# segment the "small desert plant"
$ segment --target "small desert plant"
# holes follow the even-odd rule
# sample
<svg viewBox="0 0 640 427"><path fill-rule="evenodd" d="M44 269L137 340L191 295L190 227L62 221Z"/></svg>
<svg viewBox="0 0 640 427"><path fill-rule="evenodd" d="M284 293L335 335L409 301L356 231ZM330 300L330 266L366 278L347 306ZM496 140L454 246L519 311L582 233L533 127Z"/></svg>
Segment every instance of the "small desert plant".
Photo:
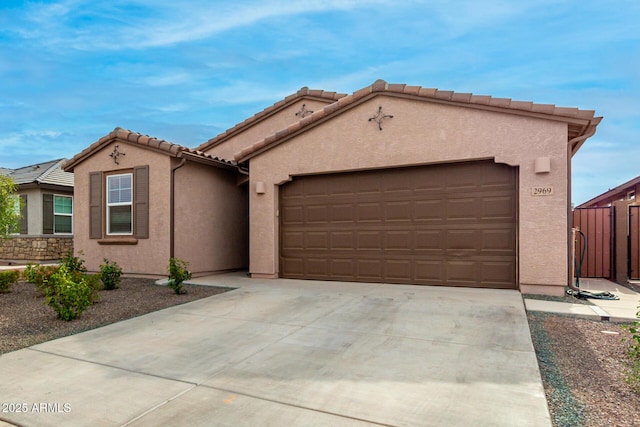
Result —
<svg viewBox="0 0 640 427"><path fill-rule="evenodd" d="M69 321L75 319L91 305L93 290L84 277L79 280L73 278L67 267L63 265L49 279L49 284L46 288L46 298L47 304L55 310L59 319Z"/></svg>
<svg viewBox="0 0 640 427"><path fill-rule="evenodd" d="M634 322L629 325L622 326L629 331L631 335L631 341L627 350L627 354L629 361L628 368L626 372L626 379L627 381L637 393L640 393L640 320ZM640 309L635 315L640 319Z"/></svg>
<svg viewBox="0 0 640 427"><path fill-rule="evenodd" d="M191 278L191 274L188 270L188 262L175 258L171 258L169 261L169 265L168 269L169 275L168 286L174 290L175 294L185 294L186 292L182 285L185 280L189 280Z"/></svg>
<svg viewBox="0 0 640 427"><path fill-rule="evenodd" d="M6 271L0 271L0 293L7 293L11 291L11 287L18 281L20 275L18 271L12 270Z"/></svg>
<svg viewBox="0 0 640 427"><path fill-rule="evenodd" d="M121 267L115 262L111 262L106 258L104 258L104 264L100 264L100 278L106 290L112 290L118 288L121 279L122 271Z"/></svg>

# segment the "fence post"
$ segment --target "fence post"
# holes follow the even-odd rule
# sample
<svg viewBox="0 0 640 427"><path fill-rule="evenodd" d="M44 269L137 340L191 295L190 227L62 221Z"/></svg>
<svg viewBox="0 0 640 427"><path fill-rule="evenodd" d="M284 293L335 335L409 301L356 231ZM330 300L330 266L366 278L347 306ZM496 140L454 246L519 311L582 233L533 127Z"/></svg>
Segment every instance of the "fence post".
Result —
<svg viewBox="0 0 640 427"><path fill-rule="evenodd" d="M615 244L614 251L615 281L620 284L627 285L629 274L628 269L629 267L628 262L629 258L628 247L628 236L629 220L627 204L625 201L617 201L612 204L614 218L615 222L614 227L614 240Z"/></svg>

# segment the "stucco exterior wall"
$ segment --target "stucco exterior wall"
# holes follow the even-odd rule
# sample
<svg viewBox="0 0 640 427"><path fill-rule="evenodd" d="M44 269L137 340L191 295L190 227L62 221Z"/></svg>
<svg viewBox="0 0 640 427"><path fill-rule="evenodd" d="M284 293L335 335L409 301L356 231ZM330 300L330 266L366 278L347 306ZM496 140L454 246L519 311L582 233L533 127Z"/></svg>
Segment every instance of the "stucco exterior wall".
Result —
<svg viewBox="0 0 640 427"><path fill-rule="evenodd" d="M42 192L36 188L31 189L21 190L17 194L27 196L27 209L28 235L41 235L43 231L43 219Z"/></svg>
<svg viewBox="0 0 640 427"><path fill-rule="evenodd" d="M87 268L91 271L97 271L104 258L117 262L126 274L137 274L166 276L169 257L169 242L170 156L121 142L117 142L108 145L85 160L74 168L75 186L74 227L75 253L84 252L81 257L85 259ZM98 239L89 239L89 173L96 171L110 172L131 170L134 166L149 165L149 239L138 239L136 244L100 244ZM119 144L119 151L126 154L119 157L119 165L108 155L113 152L115 144Z"/></svg>
<svg viewBox="0 0 640 427"><path fill-rule="evenodd" d="M519 215L518 219L519 281L520 290L533 289L537 292L561 294L567 281L568 218L567 125L560 122L387 96L382 95L371 99L251 159L250 206L250 272L257 277L275 277L278 273L278 187L293 175L308 174L471 160L490 159L519 168ZM534 173L534 161L540 157L550 157L551 169L549 173ZM394 118L383 120L381 132L376 123L367 120L377 113L379 105ZM552 187L553 195L532 196L532 187ZM266 194L255 194L256 182L264 182Z"/></svg>
<svg viewBox="0 0 640 427"><path fill-rule="evenodd" d="M221 144L207 150L207 154L223 158L228 160L233 159L234 154L251 145L267 135L274 133L303 118L295 115L301 110L303 104L305 104L305 110L317 111L330 103L311 99L301 99L301 100L271 115L240 133L230 138Z"/></svg>
<svg viewBox="0 0 640 427"><path fill-rule="evenodd" d="M247 184L238 187L238 173L191 162L187 163L175 173L175 256L189 262L189 268L195 276L226 270L246 269L248 265L248 209Z"/></svg>

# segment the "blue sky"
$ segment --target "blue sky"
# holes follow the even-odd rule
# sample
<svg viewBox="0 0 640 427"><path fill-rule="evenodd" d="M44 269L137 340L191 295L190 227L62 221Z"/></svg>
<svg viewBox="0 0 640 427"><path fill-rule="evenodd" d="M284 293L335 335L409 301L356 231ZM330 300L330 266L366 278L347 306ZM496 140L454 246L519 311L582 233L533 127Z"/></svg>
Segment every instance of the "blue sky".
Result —
<svg viewBox="0 0 640 427"><path fill-rule="evenodd" d="M88 0L22 1L0 1L0 167L17 167L61 157L71 157L117 126L191 147L196 146L303 87L351 93L381 78L391 83L400 83L592 110L605 119L573 160L573 200L577 205L640 174L637 164L640 157L640 25L640 2L634 0L609 2L586 0L575 1L525 0L512 1L328 0L245 0L223 1L201 0Z"/></svg>

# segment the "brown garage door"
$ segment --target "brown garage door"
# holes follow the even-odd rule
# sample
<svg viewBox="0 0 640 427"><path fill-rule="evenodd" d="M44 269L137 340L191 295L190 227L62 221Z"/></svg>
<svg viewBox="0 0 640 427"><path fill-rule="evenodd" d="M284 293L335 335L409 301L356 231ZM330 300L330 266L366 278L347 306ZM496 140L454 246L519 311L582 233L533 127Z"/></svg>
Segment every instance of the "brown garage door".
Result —
<svg viewBox="0 0 640 427"><path fill-rule="evenodd" d="M290 278L501 288L516 288L516 169L489 161L475 162L296 177L280 189L280 276Z"/></svg>

